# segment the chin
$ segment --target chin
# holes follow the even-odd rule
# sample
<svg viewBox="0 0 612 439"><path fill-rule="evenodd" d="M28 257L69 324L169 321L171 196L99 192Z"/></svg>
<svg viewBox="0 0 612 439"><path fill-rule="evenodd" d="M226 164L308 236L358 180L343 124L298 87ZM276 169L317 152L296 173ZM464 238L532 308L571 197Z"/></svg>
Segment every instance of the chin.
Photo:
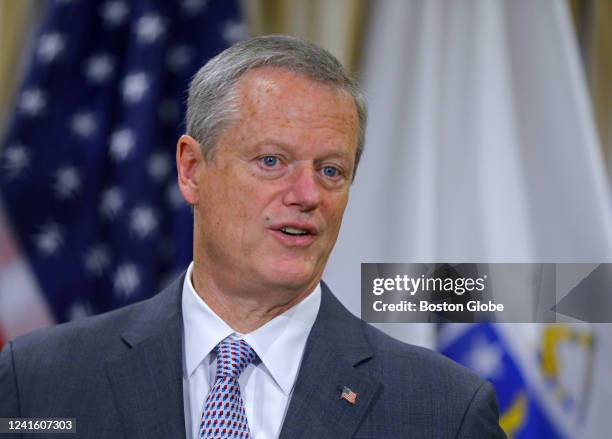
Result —
<svg viewBox="0 0 612 439"><path fill-rule="evenodd" d="M274 269L267 276L271 283L291 289L299 289L308 286L317 276L313 267L309 264L302 264L297 265L293 264L281 264L275 265Z"/></svg>

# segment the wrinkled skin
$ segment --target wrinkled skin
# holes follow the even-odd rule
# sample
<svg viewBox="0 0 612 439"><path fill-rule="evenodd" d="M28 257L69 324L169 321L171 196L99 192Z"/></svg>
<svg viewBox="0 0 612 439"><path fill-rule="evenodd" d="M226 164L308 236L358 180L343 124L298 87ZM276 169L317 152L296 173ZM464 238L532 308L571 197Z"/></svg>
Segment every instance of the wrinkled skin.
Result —
<svg viewBox="0 0 612 439"><path fill-rule="evenodd" d="M278 68L260 68L247 73L238 81L239 118L224 130L208 160L204 159L195 140L188 136L181 136L177 151L180 189L186 200L194 206L195 217L194 244L194 283L199 294L222 316L233 311L237 304L259 314L264 320L278 314L303 299L318 283L338 235L344 211L348 201L350 184L354 170L358 128L357 111L349 94ZM306 236L291 236L279 230L283 225L309 231Z"/></svg>

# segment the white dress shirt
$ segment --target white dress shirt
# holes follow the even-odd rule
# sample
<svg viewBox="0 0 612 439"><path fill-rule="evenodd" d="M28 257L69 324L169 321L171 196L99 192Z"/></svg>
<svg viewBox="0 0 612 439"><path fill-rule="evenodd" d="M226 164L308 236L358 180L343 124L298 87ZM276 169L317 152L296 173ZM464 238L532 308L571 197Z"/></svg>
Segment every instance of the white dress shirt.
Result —
<svg viewBox="0 0 612 439"><path fill-rule="evenodd" d="M311 294L290 309L249 334L238 334L211 310L196 292L191 281L193 262L186 273L182 294L182 304L184 339L183 354L183 392L186 434L187 438L198 438L203 405L215 379L216 369L216 356L213 350L218 343L230 335L245 340L256 352L261 362L249 365L240 376L239 383L252 439L271 439L279 436L292 393L308 336L318 313L321 299L321 292L319 284Z"/></svg>

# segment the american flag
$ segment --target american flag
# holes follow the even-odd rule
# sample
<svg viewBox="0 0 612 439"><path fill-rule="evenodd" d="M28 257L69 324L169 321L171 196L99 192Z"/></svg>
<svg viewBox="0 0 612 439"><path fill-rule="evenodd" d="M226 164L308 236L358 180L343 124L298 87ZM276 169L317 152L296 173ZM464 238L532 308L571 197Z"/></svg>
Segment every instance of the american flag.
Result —
<svg viewBox="0 0 612 439"><path fill-rule="evenodd" d="M99 1L60 0L46 3L47 10L33 43L31 59L16 100L15 112L0 152L0 201L14 240L35 279L53 321L65 321L106 311L150 296L187 265L192 257L192 213L178 192L174 159L176 140L184 130L183 117L188 82L200 66L227 46L248 36L236 1L218 0L115 0ZM23 293L13 284L0 293L0 305L20 301Z"/></svg>
<svg viewBox="0 0 612 439"><path fill-rule="evenodd" d="M344 386L341 393L341 399L343 399L354 405L356 401L358 394L354 392L349 388L345 386Z"/></svg>

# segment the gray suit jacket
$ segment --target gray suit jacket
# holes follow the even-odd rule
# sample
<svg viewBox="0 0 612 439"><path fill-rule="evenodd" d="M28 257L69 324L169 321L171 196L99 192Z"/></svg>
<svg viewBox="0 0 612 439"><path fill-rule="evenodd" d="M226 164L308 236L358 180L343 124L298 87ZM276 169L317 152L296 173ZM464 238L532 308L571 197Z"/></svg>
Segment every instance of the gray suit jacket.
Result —
<svg viewBox="0 0 612 439"><path fill-rule="evenodd" d="M45 329L19 338L6 346L0 355L0 417L59 417L76 418L78 438L124 438L129 439L178 438L185 437L182 386L182 333L181 296L183 276L162 292L151 299L102 315ZM280 436L284 439L305 438L500 438L505 437L498 425L498 408L492 387L464 368L434 352L398 342L350 314L323 283L320 310L307 342L301 367ZM344 385L358 394L356 405L352 405L339 397ZM22 436L40 439L45 435L37 434Z"/></svg>

